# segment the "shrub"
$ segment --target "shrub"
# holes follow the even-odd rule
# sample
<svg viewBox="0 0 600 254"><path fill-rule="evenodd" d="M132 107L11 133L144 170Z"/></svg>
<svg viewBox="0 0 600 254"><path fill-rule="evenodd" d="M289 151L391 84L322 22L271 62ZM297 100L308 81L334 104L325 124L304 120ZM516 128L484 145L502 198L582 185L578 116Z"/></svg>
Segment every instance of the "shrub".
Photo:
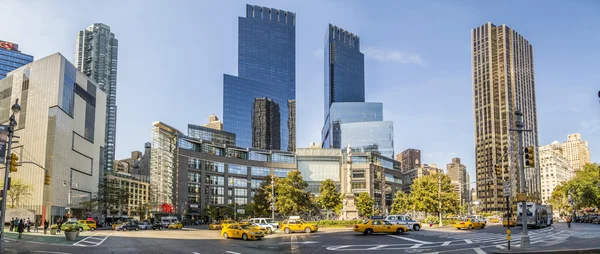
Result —
<svg viewBox="0 0 600 254"><path fill-rule="evenodd" d="M49 228L52 229L58 229L58 225L56 224L51 225Z"/></svg>
<svg viewBox="0 0 600 254"><path fill-rule="evenodd" d="M321 220L313 223L319 226L353 226L357 224L362 223L362 220Z"/></svg>

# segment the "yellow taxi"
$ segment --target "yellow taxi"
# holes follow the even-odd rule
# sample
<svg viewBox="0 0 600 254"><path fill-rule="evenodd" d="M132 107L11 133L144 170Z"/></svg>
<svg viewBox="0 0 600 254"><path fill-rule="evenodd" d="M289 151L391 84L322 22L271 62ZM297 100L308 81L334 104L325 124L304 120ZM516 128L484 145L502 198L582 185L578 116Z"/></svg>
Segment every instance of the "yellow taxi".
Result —
<svg viewBox="0 0 600 254"><path fill-rule="evenodd" d="M504 227L509 227L507 226L514 227L516 226L516 220L514 219L506 220L508 219L503 219L503 222L502 223Z"/></svg>
<svg viewBox="0 0 600 254"><path fill-rule="evenodd" d="M183 226L181 222L177 221L174 222L170 224L169 224L167 228L170 229L182 229Z"/></svg>
<svg viewBox="0 0 600 254"><path fill-rule="evenodd" d="M353 231L362 233L366 235L370 235L374 233L387 233L402 234L409 231L406 225L393 224L390 222L383 219L383 216L373 216L368 220L360 224L355 225Z"/></svg>
<svg viewBox="0 0 600 254"><path fill-rule="evenodd" d="M226 239L233 238L239 238L245 240L258 240L263 239L264 235L262 231L251 225L229 224L223 227L221 231L221 235Z"/></svg>
<svg viewBox="0 0 600 254"><path fill-rule="evenodd" d="M491 217L490 219L489 217L489 222L492 223L499 223L499 218L497 217Z"/></svg>
<svg viewBox="0 0 600 254"><path fill-rule="evenodd" d="M478 228L483 229L485 226L485 222L472 218L467 218L455 223L453 226L457 229L468 229L470 230L474 228Z"/></svg>
<svg viewBox="0 0 600 254"><path fill-rule="evenodd" d="M119 221L116 222L112 224L112 230L116 230L114 229L116 228L125 224L126 224L126 223L119 220Z"/></svg>
<svg viewBox="0 0 600 254"><path fill-rule="evenodd" d="M290 216L290 219L287 219L280 223L280 228L283 228L284 232L288 234L295 232L300 232L304 231L306 233L310 233L317 232L318 228L319 227L315 225L301 220L299 216Z"/></svg>
<svg viewBox="0 0 600 254"><path fill-rule="evenodd" d="M238 224L238 222L234 220L224 220L221 222L222 226L222 227L226 227L227 225L234 224Z"/></svg>
<svg viewBox="0 0 600 254"><path fill-rule="evenodd" d="M90 229L90 230L94 231L93 230L97 229L96 221L94 220L79 220L79 223L86 224Z"/></svg>
<svg viewBox="0 0 600 254"><path fill-rule="evenodd" d="M217 230L222 229L222 224L216 221L212 222L214 223L209 224L209 230Z"/></svg>

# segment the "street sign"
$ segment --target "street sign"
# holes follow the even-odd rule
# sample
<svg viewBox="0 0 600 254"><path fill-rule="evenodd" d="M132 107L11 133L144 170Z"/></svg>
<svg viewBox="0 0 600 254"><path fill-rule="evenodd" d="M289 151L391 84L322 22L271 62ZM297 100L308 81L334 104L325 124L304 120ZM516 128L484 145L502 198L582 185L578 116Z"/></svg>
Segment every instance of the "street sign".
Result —
<svg viewBox="0 0 600 254"><path fill-rule="evenodd" d="M507 229L506 232L509 236L511 234L511 230L509 229Z"/></svg>
<svg viewBox="0 0 600 254"><path fill-rule="evenodd" d="M510 182L505 182L503 185L503 192L505 197L510 197L511 195L511 189Z"/></svg>
<svg viewBox="0 0 600 254"><path fill-rule="evenodd" d="M510 241L511 239L510 235L507 235L507 240Z"/></svg>
<svg viewBox="0 0 600 254"><path fill-rule="evenodd" d="M237 213L240 214L245 214L245 209L237 209Z"/></svg>
<svg viewBox="0 0 600 254"><path fill-rule="evenodd" d="M8 139L9 130L9 126L5 125L0 125L0 163L5 164L6 148L7 143Z"/></svg>
<svg viewBox="0 0 600 254"><path fill-rule="evenodd" d="M522 202L527 201L527 197L525 193L518 193L517 196L517 202Z"/></svg>

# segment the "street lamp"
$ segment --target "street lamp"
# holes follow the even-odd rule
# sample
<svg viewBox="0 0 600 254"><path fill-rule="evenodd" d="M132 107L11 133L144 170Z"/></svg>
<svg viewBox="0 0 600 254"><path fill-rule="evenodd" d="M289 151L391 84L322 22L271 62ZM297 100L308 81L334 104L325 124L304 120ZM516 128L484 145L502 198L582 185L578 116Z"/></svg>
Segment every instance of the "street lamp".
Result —
<svg viewBox="0 0 600 254"><path fill-rule="evenodd" d="M17 114L21 111L21 107L18 103L18 98L15 103L11 108L12 113L9 119L9 126L1 126L8 130L8 141L6 145L7 147L7 152L5 157L5 161L4 184L2 194L1 210L0 221L2 223L0 227L0 253L4 253L4 248L5 244L4 239L4 226L6 210L7 190L8 184L9 164L10 160L8 158L11 154L12 139L14 134L14 128L17 124L15 118L15 114Z"/></svg>
<svg viewBox="0 0 600 254"><path fill-rule="evenodd" d="M72 183L72 179L70 179L71 183L67 186L69 186L68 199L68 203L67 205L69 208L71 216L72 216L72 189L73 187L78 188L79 186L79 182ZM66 187L67 185L67 184L66 180L63 180L63 186Z"/></svg>

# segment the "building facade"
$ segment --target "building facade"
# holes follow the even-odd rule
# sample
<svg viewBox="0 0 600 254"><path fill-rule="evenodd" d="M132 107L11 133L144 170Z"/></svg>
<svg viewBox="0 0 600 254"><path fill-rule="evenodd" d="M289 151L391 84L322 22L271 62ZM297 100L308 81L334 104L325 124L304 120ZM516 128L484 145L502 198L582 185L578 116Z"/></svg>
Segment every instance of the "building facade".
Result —
<svg viewBox="0 0 600 254"><path fill-rule="evenodd" d="M252 112L253 104L256 98L271 98L280 108L280 146L279 150L289 150L290 143L295 144L295 140L290 142L289 137L295 137L295 133L289 133L295 131L295 120L290 122L289 117L296 118L290 114L288 102L295 99L295 33L296 15L292 12L259 6L246 5L246 17L240 17L238 21L238 76L234 76L225 74L223 80L223 122L225 130L236 134L236 144L241 147L251 147L253 139L252 122ZM289 127L288 122L294 125Z"/></svg>
<svg viewBox="0 0 600 254"><path fill-rule="evenodd" d="M12 179L22 179L24 183L33 187L31 196L20 201L16 207L34 210L36 214L45 214L48 221L54 221L55 217L64 216L68 209L77 209L81 201L89 201L97 191L97 184L102 171L100 161L104 140L106 95L95 83L82 73L59 53L55 53L26 65L9 73L0 83L1 99L0 124L8 124L11 105L18 99L22 110L16 117L17 124L15 134L20 137L18 143L14 143L12 152L19 156L19 162L33 162L43 166L51 178L50 185L44 185L45 171L38 166L31 164L22 164L17 172L9 174Z"/></svg>
<svg viewBox="0 0 600 254"><path fill-rule="evenodd" d="M223 124L215 114L213 114L209 116L209 123L208 123L202 126L205 127L217 130L223 130Z"/></svg>
<svg viewBox="0 0 600 254"><path fill-rule="evenodd" d="M148 181L141 180L140 176L133 174L124 172L110 171L105 176L106 181L114 182L118 186L127 190L130 194L129 200L121 212L129 216L136 216L140 219L144 219L148 217L150 213L149 207L149 196L150 190Z"/></svg>
<svg viewBox="0 0 600 254"><path fill-rule="evenodd" d="M542 202L548 203L556 186L571 179L574 175L574 169L568 159L564 155L564 145L555 140L552 144L539 147L541 180L542 196Z"/></svg>
<svg viewBox="0 0 600 254"><path fill-rule="evenodd" d="M23 53L18 49L18 45L13 43L4 41L0 41L0 80L6 77L8 73L14 70L19 68L24 65L31 63L34 59L33 56L28 55Z"/></svg>
<svg viewBox="0 0 600 254"><path fill-rule="evenodd" d="M93 81L107 94L105 138L103 165L106 172L114 169L112 164L115 159L116 127L117 113L116 97L117 77L118 41L110 30L109 26L100 23L96 23L91 25L84 30L78 32L76 39L75 59L76 67Z"/></svg>
<svg viewBox="0 0 600 254"><path fill-rule="evenodd" d="M401 168L403 172L409 170L420 167L421 165L421 151L417 149L414 149L410 148L405 150L396 156L396 160L401 162Z"/></svg>
<svg viewBox="0 0 600 254"><path fill-rule="evenodd" d="M341 146L344 147L351 145L354 151L359 152L377 152L386 157L393 158L394 154L394 138L393 121L378 121L376 122L366 122L346 123L340 125L341 135Z"/></svg>
<svg viewBox="0 0 600 254"><path fill-rule="evenodd" d="M590 153L588 145L588 141L582 141L580 133L575 133L573 134L569 134L566 142L562 143L563 154L569 162L575 171L583 169L583 165L590 163Z"/></svg>
<svg viewBox="0 0 600 254"><path fill-rule="evenodd" d="M505 25L496 26L488 23L471 30L473 89L476 167L476 176L478 196L484 211L503 211L506 207L502 183L510 180L513 198L516 194L519 181L518 168L520 158L514 153L509 153L523 148L518 146L517 134L508 130L515 127L515 111L520 110L523 114L523 122L526 130L530 128L531 132L523 132L523 147L528 146L538 147L538 133L533 54L533 47L525 38L512 29ZM521 191L528 193L532 200L540 200L539 163L535 163L536 168L525 168L526 189Z"/></svg>
<svg viewBox="0 0 600 254"><path fill-rule="evenodd" d="M446 169L446 173L449 177L451 181L452 185L454 185L455 190L458 194L460 201L460 205L466 204L469 201L470 193L468 173L467 174L466 166L462 164L460 158L453 158L451 163L447 164Z"/></svg>
<svg viewBox="0 0 600 254"><path fill-rule="evenodd" d="M221 144L235 145L236 137L235 133L233 133L204 126L200 126L196 125L188 124L188 136L194 138L213 142Z"/></svg>
<svg viewBox="0 0 600 254"><path fill-rule="evenodd" d="M280 109L279 105L272 100L267 98L255 98L253 103L252 112L252 147L261 149L272 150L281 150L281 137L280 130L281 132Z"/></svg>
<svg viewBox="0 0 600 254"><path fill-rule="evenodd" d="M152 130L152 144L151 153L150 176L150 203L154 210L158 211L163 203L174 205L176 201L173 191L176 181L178 154L177 144L178 136L182 134L176 129L162 122L154 122Z"/></svg>
<svg viewBox="0 0 600 254"><path fill-rule="evenodd" d="M321 183L328 179L330 179L336 183L336 186L341 187L341 179L340 177L343 161L342 149L314 147L316 148L298 148L296 151L297 167L304 179L308 184L307 192L319 195Z"/></svg>
<svg viewBox="0 0 600 254"><path fill-rule="evenodd" d="M425 176L438 173L443 173L442 169L438 168L436 164L423 164L415 168L409 170L403 171L401 175L403 184L402 189L405 193L409 194L411 191L411 187L415 179Z"/></svg>

